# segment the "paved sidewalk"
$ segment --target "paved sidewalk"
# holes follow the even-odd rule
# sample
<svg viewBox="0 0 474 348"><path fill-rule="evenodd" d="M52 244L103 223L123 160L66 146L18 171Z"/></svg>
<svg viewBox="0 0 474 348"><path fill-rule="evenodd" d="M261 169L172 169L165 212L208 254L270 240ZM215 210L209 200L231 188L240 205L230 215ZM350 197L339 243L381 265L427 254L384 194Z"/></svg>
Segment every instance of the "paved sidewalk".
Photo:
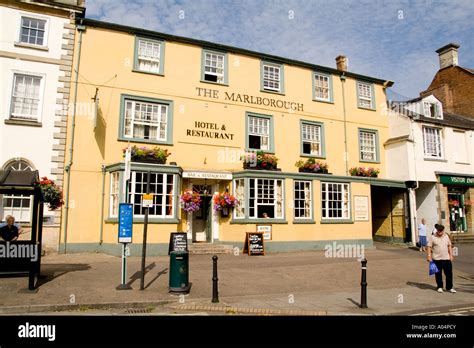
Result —
<svg viewBox="0 0 474 348"><path fill-rule="evenodd" d="M25 291L28 277L12 278L0 278L0 313L21 313L58 310L101 308L149 308L158 306L165 311L182 313L203 312L213 313L222 312L225 307L229 314L288 315L333 315L358 314L362 315L389 314L446 306L474 303L474 273L458 272L454 263L456 294L435 292L435 278L428 276L428 266L424 254L408 248L378 244L376 249L366 250L368 291L368 309L360 309L360 263L356 259L340 258L326 258L323 251L315 251L267 254L266 256L219 255L218 271L220 303L211 305L212 283L212 255L190 255L190 280L192 287L189 295L177 296L168 293L169 257L148 257L144 291L139 291L141 258L135 257L128 258L128 278L133 290L119 291L114 288L120 283L121 258L102 254L83 254L49 255L43 258L42 273L45 277L36 292Z"/></svg>

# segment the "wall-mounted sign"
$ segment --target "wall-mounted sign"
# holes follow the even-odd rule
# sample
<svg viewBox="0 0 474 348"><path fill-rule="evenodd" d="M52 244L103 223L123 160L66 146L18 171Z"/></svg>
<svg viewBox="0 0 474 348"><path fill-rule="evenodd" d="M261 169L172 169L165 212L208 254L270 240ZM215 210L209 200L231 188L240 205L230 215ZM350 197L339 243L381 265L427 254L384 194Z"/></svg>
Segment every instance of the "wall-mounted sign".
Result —
<svg viewBox="0 0 474 348"><path fill-rule="evenodd" d="M194 129L186 129L186 135L194 137L201 137L213 139L233 140L235 134L226 132L226 126L223 124L220 125L216 123L198 121L194 121Z"/></svg>
<svg viewBox="0 0 474 348"><path fill-rule="evenodd" d="M119 203L119 214L118 239L119 243L131 243L132 241L133 214L133 205L126 203Z"/></svg>
<svg viewBox="0 0 474 348"><path fill-rule="evenodd" d="M224 92L224 100L229 101L242 103L269 107L289 110L298 111L304 111L304 105L300 103L285 101L278 99L271 98L267 97L262 97L232 92L233 93ZM200 97L205 97L215 99L220 99L219 90L217 90L206 88L196 87L197 95Z"/></svg>
<svg viewBox="0 0 474 348"><path fill-rule="evenodd" d="M259 232L263 233L264 240L272 240L272 225L257 225L257 232Z"/></svg>
<svg viewBox="0 0 474 348"><path fill-rule="evenodd" d="M369 219L369 203L368 196L354 196L354 220L357 221L368 221Z"/></svg>
<svg viewBox="0 0 474 348"><path fill-rule="evenodd" d="M474 186L474 177L455 176L441 175L439 176L440 180L440 183L447 185L451 185Z"/></svg>
<svg viewBox="0 0 474 348"><path fill-rule="evenodd" d="M220 172L215 172L195 171L184 171L182 175L183 178L190 178L207 179L228 180L232 180L232 173Z"/></svg>

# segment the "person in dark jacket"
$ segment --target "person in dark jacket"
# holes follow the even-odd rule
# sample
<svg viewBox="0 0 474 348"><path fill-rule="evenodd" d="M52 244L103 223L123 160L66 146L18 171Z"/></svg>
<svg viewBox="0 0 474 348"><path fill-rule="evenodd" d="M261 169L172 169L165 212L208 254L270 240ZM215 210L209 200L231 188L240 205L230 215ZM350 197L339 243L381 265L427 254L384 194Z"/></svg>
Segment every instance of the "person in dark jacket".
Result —
<svg viewBox="0 0 474 348"><path fill-rule="evenodd" d="M9 215L7 215L5 221L6 219L6 224L2 224L0 227L0 237L5 241L16 241L18 238L20 233L21 227L18 226L20 225L15 224L15 220L13 216Z"/></svg>

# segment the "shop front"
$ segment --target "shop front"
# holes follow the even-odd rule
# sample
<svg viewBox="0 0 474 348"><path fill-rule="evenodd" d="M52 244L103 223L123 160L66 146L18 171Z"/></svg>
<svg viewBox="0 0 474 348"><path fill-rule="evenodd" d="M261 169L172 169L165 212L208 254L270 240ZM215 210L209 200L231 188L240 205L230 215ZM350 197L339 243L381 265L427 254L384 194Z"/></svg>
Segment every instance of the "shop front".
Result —
<svg viewBox="0 0 474 348"><path fill-rule="evenodd" d="M442 193L441 197L442 213L444 210L445 221L449 223L449 231L452 233L474 233L474 229L473 225L474 219L474 213L472 208L472 204L474 200L474 175L470 175L453 173L437 173L439 180L439 184L442 185L441 189Z"/></svg>

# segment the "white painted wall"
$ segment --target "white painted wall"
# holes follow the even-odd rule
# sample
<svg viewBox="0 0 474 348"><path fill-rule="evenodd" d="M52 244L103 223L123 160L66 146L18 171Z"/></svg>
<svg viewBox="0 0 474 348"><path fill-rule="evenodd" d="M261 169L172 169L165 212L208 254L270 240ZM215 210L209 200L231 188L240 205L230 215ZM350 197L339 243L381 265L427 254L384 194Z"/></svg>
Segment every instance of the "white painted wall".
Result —
<svg viewBox="0 0 474 348"><path fill-rule="evenodd" d="M0 23L2 23L2 27L0 31L0 50L22 54L33 55L40 57L61 59L60 58L62 51L61 47L63 43L62 37L63 33L63 26L65 23L69 23L69 19L51 16L33 12L26 11L0 6ZM46 51L29 48L19 47L15 46L15 42L19 42L21 16L23 15L47 20L47 29L46 39L48 51Z"/></svg>
<svg viewBox="0 0 474 348"><path fill-rule="evenodd" d="M437 213L438 203L436 199L437 194L436 189L436 183L426 183L422 182L424 183L420 183L419 187L416 191L417 226L417 230L422 218L426 218L427 230L427 235L429 236L434 227L435 224L439 222L441 218ZM418 236L418 229L417 234Z"/></svg>
<svg viewBox="0 0 474 348"><path fill-rule="evenodd" d="M28 60L7 58L1 57L0 63L0 169L8 161L19 157L29 160L38 171L40 176L46 176L51 179L56 179L50 172L57 165L52 163L53 149L53 143L58 144L59 140L53 140L53 134L59 130L54 127L56 104L57 100L60 96L57 92L57 87L63 87L63 83L58 83L58 77L65 74L59 70L59 65ZM69 23L69 19L57 17L0 6L0 50L10 54L18 54L46 58L60 59L65 52L61 46L67 41L62 38L64 32L63 25ZM39 120L43 127L36 127L5 124L4 120L8 120L10 116L13 76L14 72L42 76L40 114ZM15 43L19 41L21 15L30 16L36 18L43 18L47 20L47 50L41 50L16 46ZM45 216L54 214L45 208Z"/></svg>

